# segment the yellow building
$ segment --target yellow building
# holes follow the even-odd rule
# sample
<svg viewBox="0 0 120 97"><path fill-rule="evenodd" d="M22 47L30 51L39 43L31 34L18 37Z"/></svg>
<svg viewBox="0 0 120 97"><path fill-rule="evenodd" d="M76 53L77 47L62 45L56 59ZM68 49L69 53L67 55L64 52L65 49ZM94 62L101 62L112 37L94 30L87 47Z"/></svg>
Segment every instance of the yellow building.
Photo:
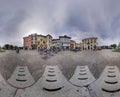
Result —
<svg viewBox="0 0 120 97"><path fill-rule="evenodd" d="M50 45L52 44L52 36L48 34L49 35L43 36L45 35L37 35L37 48L44 49L50 49Z"/></svg>

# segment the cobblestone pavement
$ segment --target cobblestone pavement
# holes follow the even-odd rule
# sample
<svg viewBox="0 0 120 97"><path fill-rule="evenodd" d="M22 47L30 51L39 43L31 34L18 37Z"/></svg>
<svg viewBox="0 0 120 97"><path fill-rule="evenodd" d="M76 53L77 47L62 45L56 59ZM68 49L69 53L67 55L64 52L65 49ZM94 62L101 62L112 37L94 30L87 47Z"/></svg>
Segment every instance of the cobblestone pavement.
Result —
<svg viewBox="0 0 120 97"><path fill-rule="evenodd" d="M92 97L120 97L119 92L119 91L117 93L117 94L112 93L108 94L102 93L103 95L99 96L99 93L101 94L101 92L96 93L94 89L99 90L101 89L94 86L97 82L99 83L100 74L102 74L102 72L107 65L110 66L118 66L116 67L120 68L120 53L114 53L110 51L112 50L104 50L100 51L82 51L75 53L76 52L64 51L57 53L59 54L54 54L54 56L45 56L41 55L36 51L20 51L20 54L16 54L16 52L14 51L8 51L5 53L0 53L0 71L2 76L0 78L0 82L5 83L5 86L4 84L0 84L0 91L4 91L4 92L0 92L0 97L47 97L73 97L73 96L78 97L91 97L92 94ZM62 87L58 87L62 85L57 84L51 85L59 88L52 89L57 91L53 93L43 90L43 86L39 84L39 81L42 77L44 74L46 70L45 67L48 66L58 66L60 69L57 70L63 73L61 75L57 74L56 75L62 78L64 74L66 80ZM89 66L86 68L89 68L91 73L92 74L88 73L92 76L91 79L92 79L90 83L94 81L96 82L95 84L91 84L91 86L88 86L90 85L79 87L81 86L81 83L77 82L79 81L70 81L72 80L70 79L75 80L75 77L79 77L78 74L79 73L73 73L78 70L76 70L77 66ZM21 81L23 82L22 83L26 82L26 80L29 81L29 78L33 80L34 81L30 82L32 84L28 84L29 88L26 89L26 88L21 89L20 85L20 83L18 88L16 83L16 87L12 87L10 86L15 86L10 83L14 84L14 81L10 82L12 81L9 82L10 78L15 78L16 81ZM20 74L17 75L20 75L15 77L11 75L14 74L15 68L19 66L27 66L29 71L27 71L27 77ZM10 90L10 92L6 93L6 95L3 93L7 91L8 90ZM119 82L117 84L118 87L116 91L118 90L119 90ZM66 87L64 88L58 92L57 90L58 90L63 87ZM6 87L5 89L1 90L1 87ZM39 91L35 91L33 90L37 90L37 89L41 91L39 94ZM32 95L31 96L27 96L30 95L31 90L32 91ZM58 83L62 82L60 81L62 80L58 80ZM109 85L106 85L106 87L109 87ZM52 90L47 88L46 90ZM35 79L35 85L33 84L34 82ZM117 74L119 77L119 72ZM80 86L75 86L76 84ZM23 76L22 77L22 81L21 77L19 76ZM82 83L83 86L85 84L83 83ZM73 74L77 74L76 76ZM84 79L84 75L83 78L81 79ZM17 79L16 77L17 77L19 78ZM49 84L46 85L49 86ZM107 92L109 92L108 89ZM99 80L97 81L94 80ZM106 92L104 91L103 91L102 92ZM7 95L12 95L10 96Z"/></svg>

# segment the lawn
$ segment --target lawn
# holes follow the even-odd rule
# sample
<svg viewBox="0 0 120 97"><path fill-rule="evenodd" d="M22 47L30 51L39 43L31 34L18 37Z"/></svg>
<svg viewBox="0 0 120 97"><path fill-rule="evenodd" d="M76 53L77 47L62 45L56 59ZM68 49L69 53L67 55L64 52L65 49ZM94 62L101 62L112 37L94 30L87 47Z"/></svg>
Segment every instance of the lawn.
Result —
<svg viewBox="0 0 120 97"><path fill-rule="evenodd" d="M120 49L115 49L117 50L112 50L112 52L120 52Z"/></svg>
<svg viewBox="0 0 120 97"><path fill-rule="evenodd" d="M6 52L5 51L5 50L0 49L0 53Z"/></svg>

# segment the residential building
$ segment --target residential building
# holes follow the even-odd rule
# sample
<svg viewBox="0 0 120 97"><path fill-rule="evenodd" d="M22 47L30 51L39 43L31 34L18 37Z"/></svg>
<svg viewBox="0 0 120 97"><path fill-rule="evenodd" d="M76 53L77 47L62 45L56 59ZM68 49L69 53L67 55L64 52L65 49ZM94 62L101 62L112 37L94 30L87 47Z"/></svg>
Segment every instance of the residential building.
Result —
<svg viewBox="0 0 120 97"><path fill-rule="evenodd" d="M70 49L75 49L76 47L76 42L74 40L70 40Z"/></svg>
<svg viewBox="0 0 120 97"><path fill-rule="evenodd" d="M23 41L24 49L32 49L32 47L35 41L33 37L35 37L35 34L32 34L26 37L23 37Z"/></svg>
<svg viewBox="0 0 120 97"><path fill-rule="evenodd" d="M82 50L83 46L81 42L80 43L76 43L76 49Z"/></svg>
<svg viewBox="0 0 120 97"><path fill-rule="evenodd" d="M96 37L92 37L90 38L86 38L82 40L83 46L83 50L93 50L97 49L98 43L98 38Z"/></svg>
<svg viewBox="0 0 120 97"><path fill-rule="evenodd" d="M43 36L45 35L38 35L37 38L37 47L40 49L46 49L44 48L49 49L50 49L50 45L52 44L52 36L48 34L49 35Z"/></svg>
<svg viewBox="0 0 120 97"><path fill-rule="evenodd" d="M118 45L118 49L120 49L120 42Z"/></svg>
<svg viewBox="0 0 120 97"><path fill-rule="evenodd" d="M70 41L71 37L69 37L66 35L62 36L59 36L60 41L60 45L62 49L70 49Z"/></svg>
<svg viewBox="0 0 120 97"><path fill-rule="evenodd" d="M37 34L35 33L36 34L31 34L32 39L31 44L31 49L36 49L37 47Z"/></svg>
<svg viewBox="0 0 120 97"><path fill-rule="evenodd" d="M53 39L52 42L53 45L51 46L58 47L60 48L60 39Z"/></svg>
<svg viewBox="0 0 120 97"><path fill-rule="evenodd" d="M25 37L23 38L24 44L24 48L27 49L50 49L50 45L52 44L52 36L48 34L48 35L45 36L43 35L32 34L27 37Z"/></svg>

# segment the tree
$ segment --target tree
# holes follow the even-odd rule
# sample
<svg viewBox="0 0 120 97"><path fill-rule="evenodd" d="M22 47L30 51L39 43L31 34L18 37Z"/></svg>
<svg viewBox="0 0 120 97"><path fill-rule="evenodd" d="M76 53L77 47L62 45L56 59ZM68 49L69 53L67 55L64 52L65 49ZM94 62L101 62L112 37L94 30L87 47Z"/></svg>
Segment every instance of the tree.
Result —
<svg viewBox="0 0 120 97"><path fill-rule="evenodd" d="M14 50L16 50L18 47L19 46L14 46Z"/></svg>
<svg viewBox="0 0 120 97"><path fill-rule="evenodd" d="M115 49L117 46L116 44L112 44L111 47Z"/></svg>
<svg viewBox="0 0 120 97"><path fill-rule="evenodd" d="M12 50L13 50L14 46L13 45L9 45L9 49Z"/></svg>
<svg viewBox="0 0 120 97"><path fill-rule="evenodd" d="M4 47L6 50L9 50L9 44L5 44Z"/></svg>

